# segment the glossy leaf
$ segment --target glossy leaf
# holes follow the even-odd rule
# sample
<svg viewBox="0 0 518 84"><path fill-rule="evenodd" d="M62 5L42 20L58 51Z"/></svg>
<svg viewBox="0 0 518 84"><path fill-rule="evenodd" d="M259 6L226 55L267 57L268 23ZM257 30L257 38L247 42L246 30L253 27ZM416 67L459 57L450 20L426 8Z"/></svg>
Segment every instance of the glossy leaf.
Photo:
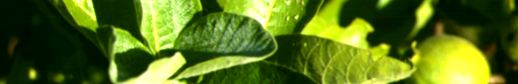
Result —
<svg viewBox="0 0 518 84"><path fill-rule="evenodd" d="M228 13L213 13L195 21L184 29L180 34L175 43L175 49L183 53L186 57L187 61L191 63L184 71L180 73L177 79L186 78L199 75L234 66L262 60L272 55L276 48L276 44L272 36L261 27L260 23L253 19L245 16Z"/></svg>
<svg viewBox="0 0 518 84"><path fill-rule="evenodd" d="M283 53L277 53L273 56L267 59L267 61L290 69L308 76L312 79L320 82L324 84L334 84L345 83L349 84L368 83L366 84L375 83L388 83L406 78L412 74L415 70L411 65L393 58L386 56L374 56L369 50L361 49L346 45L327 39L313 36L295 35L289 35L285 36L280 36L276 37L279 44L279 52Z"/></svg>
<svg viewBox="0 0 518 84"><path fill-rule="evenodd" d="M257 20L268 30L274 35L282 35L296 33L301 32L297 28L301 28L307 23L306 19L310 19L314 14L320 5L324 1L320 0L218 0L218 2L225 12L234 13L251 17Z"/></svg>
<svg viewBox="0 0 518 84"><path fill-rule="evenodd" d="M212 73L201 76L197 80L199 84L318 84L305 76L299 73L297 73L283 67L276 66L263 61L259 61L261 62L256 62L244 65L234 67L217 71Z"/></svg>
<svg viewBox="0 0 518 84"><path fill-rule="evenodd" d="M366 41L367 34L374 31L371 25L366 21L360 18L355 19L348 27L341 27L339 24L339 18L340 10L341 6L348 0L333 0L322 9L307 25L302 32L302 34L307 35L313 35L318 36L324 38L332 39L332 40L364 49L368 49L369 47L367 40Z"/></svg>
<svg viewBox="0 0 518 84"><path fill-rule="evenodd" d="M180 53L176 53L175 55L171 57L167 57L159 59L151 63L145 72L138 77L131 79L123 83L128 84L141 84L145 83L156 84L163 84L168 82L168 78L172 76L175 72L181 68L181 66L185 64L186 62L184 58ZM171 82L175 82L175 80L171 80Z"/></svg>
<svg viewBox="0 0 518 84"><path fill-rule="evenodd" d="M173 42L175 41L181 31L185 26L193 17L196 12L201 11L201 5L199 0L140 0L141 5L142 9L142 14L141 33L146 40L150 47L152 51L157 52L161 50L168 49L172 49L174 46Z"/></svg>

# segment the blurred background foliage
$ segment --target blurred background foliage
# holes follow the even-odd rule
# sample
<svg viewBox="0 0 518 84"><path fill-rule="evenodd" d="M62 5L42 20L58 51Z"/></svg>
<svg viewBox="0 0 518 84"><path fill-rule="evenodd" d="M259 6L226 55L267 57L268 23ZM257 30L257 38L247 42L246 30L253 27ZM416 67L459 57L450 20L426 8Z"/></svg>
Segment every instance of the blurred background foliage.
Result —
<svg viewBox="0 0 518 84"><path fill-rule="evenodd" d="M375 32L368 34L368 41L370 45L377 45L383 43L387 43L393 46L389 55L404 60L408 59L413 53L410 48L411 41L420 41L433 35L436 30L438 25L442 26L446 33L462 37L474 43L485 55L490 64L492 76L492 82L518 83L518 60L512 61L513 56L518 58L518 51L514 50L513 46L518 43L518 12L515 7L517 1L511 0L431 0L433 13L430 20L425 23L424 28L417 32L416 36L410 36L416 22L416 11L424 0L350 0L342 7L339 24L342 26L347 26L357 17L363 18L372 25ZM108 61L96 47L69 24L51 4L49 0L7 0L2 3L1 8L5 10L2 14L2 28L0 28L0 84L7 83L23 84L26 83L58 83L89 84L110 83L107 73L108 69ZM326 0L323 5L328 4Z"/></svg>

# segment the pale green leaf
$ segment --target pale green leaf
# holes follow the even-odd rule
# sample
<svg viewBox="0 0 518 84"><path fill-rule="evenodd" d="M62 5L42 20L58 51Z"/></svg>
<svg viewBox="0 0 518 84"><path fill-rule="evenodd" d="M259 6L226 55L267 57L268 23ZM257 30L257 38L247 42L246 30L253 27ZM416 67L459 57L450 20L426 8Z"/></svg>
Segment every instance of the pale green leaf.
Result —
<svg viewBox="0 0 518 84"><path fill-rule="evenodd" d="M307 35L314 35L319 37L326 38L346 44L356 47L364 49L368 49L369 45L367 39L366 40L368 33L369 33L374 31L371 25L366 21L362 19L358 18L353 21L348 27L344 28L340 27L337 23L333 24L325 21L328 21L322 18L316 17L306 26L307 27L303 30L302 34Z"/></svg>
<svg viewBox="0 0 518 84"><path fill-rule="evenodd" d="M123 83L128 84L145 84L143 83L152 84L162 84L179 83L179 81L169 80L167 79L170 77L174 74L176 73L176 71L180 69L186 62L184 58L181 54L182 53L176 53L175 55L171 57L167 57L159 59L151 63L145 72L139 76L135 78L130 79L127 81Z"/></svg>
<svg viewBox="0 0 518 84"><path fill-rule="evenodd" d="M191 19L195 14L197 12L202 10L201 3L197 0L140 0L141 7L142 11L141 33L146 40L150 48L155 54L161 50L168 49L172 49L174 46L174 42L178 36L180 32Z"/></svg>
<svg viewBox="0 0 518 84"><path fill-rule="evenodd" d="M283 53L277 53L273 56L267 59L267 61L290 69L308 76L315 81L318 81L324 84L358 84L363 83L367 84L378 83L389 83L409 77L415 70L411 65L393 58L386 56L375 57L369 50L357 48L327 39L313 36L295 35L289 35L285 36L280 36L276 37L279 44L279 52Z"/></svg>
<svg viewBox="0 0 518 84"><path fill-rule="evenodd" d="M370 50L372 53L372 58L374 59L378 59L384 56L387 56L389 54L390 50L390 45L383 43L379 45L374 47L370 48Z"/></svg>
<svg viewBox="0 0 518 84"><path fill-rule="evenodd" d="M234 13L251 17L259 21L262 25L264 27L270 32L274 35L282 35L295 33L301 31L296 28L298 27L303 27L302 23L303 24L307 23L304 19L310 19L316 11L322 2L322 0L218 0L218 2L225 12Z"/></svg>
<svg viewBox="0 0 518 84"><path fill-rule="evenodd" d="M96 18L96 16L93 5L91 0L63 0L64 5L65 5L68 12L72 17L74 21L75 21L77 25L87 28L93 31L95 31L98 26Z"/></svg>
<svg viewBox="0 0 518 84"><path fill-rule="evenodd" d="M432 0L424 0L418 8L415 13L416 17L416 23L413 27L412 32L411 30L409 37L407 38L412 38L416 35L417 35L418 32L425 26L429 19L431 19L431 18L433 14L434 13L432 4Z"/></svg>
<svg viewBox="0 0 518 84"><path fill-rule="evenodd" d="M272 55L276 48L276 44L273 37L261 27L260 23L253 19L245 16L228 13L213 13L195 21L181 32L175 44L175 48L185 55L189 66L175 78L178 79L186 78L204 74L218 70L228 68L234 66L262 60Z"/></svg>
<svg viewBox="0 0 518 84"><path fill-rule="evenodd" d="M312 35L330 39L339 42L363 49L368 49L369 47L368 43L366 39L368 33L373 32L374 30L370 24L366 21L360 18L356 18L349 26L345 27L341 27L339 24L339 18L340 10L342 6L348 0L334 0L329 2L329 4L325 5L321 11L309 22L302 32L302 34L307 35Z"/></svg>

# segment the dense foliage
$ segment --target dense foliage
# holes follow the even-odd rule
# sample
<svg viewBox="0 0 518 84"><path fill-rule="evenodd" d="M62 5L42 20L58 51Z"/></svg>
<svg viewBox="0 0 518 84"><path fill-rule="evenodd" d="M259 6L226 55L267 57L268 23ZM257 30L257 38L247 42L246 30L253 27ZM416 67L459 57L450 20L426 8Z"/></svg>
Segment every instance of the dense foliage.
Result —
<svg viewBox="0 0 518 84"><path fill-rule="evenodd" d="M456 69L451 67L434 70L424 71L418 67L426 67L431 65L416 64L412 59L430 60L434 57L423 57L430 55L454 53L483 53L484 60L472 66L487 68L489 64L492 77L499 82L513 83L518 71L516 49L517 12L514 7L515 1L511 0L350 0L128 0L24 0L11 3L24 5L5 7L11 10L22 10L23 12L14 11L7 16L7 28L2 29L0 66L3 70L0 76L0 83L88 83L98 84L105 83L198 83L221 84L278 84L293 83L328 84L415 83L415 75L440 70ZM426 45L439 43L431 42L421 45L424 40L444 33L467 40L465 44L472 46L471 52L458 49L441 52L431 51L435 49L444 50L440 45ZM447 59L451 61L472 64L464 54L454 54L460 57ZM431 62L445 61L436 59ZM490 78L486 74L482 78ZM494 81L477 81L481 82L496 82Z"/></svg>

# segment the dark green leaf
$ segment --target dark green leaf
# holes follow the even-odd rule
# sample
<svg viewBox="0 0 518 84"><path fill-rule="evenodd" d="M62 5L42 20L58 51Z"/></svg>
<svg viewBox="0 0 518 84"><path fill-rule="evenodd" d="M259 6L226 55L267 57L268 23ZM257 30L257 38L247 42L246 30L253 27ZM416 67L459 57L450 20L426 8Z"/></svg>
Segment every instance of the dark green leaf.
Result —
<svg viewBox="0 0 518 84"><path fill-rule="evenodd" d="M282 67L272 65L262 61L260 62L256 62L244 65L234 67L218 71L208 74L201 76L201 82L198 78L199 83L204 84L316 84L316 83L305 76L299 73L294 72Z"/></svg>
<svg viewBox="0 0 518 84"><path fill-rule="evenodd" d="M288 34L297 33L301 31L301 29L307 22L315 13L320 6L323 1L321 0L218 0L218 2L225 12L233 13L248 16L253 18L257 20L268 30L274 35L284 35Z"/></svg>
<svg viewBox="0 0 518 84"><path fill-rule="evenodd" d="M180 34L175 43L175 48L184 54L189 67L179 74L178 78L186 78L199 75L234 66L262 60L272 55L276 48L276 44L272 36L262 28L259 22L251 18L239 15L227 13L213 13L195 21L184 29Z"/></svg>
<svg viewBox="0 0 518 84"><path fill-rule="evenodd" d="M399 60L385 56L373 56L369 50L360 49L322 38L313 36L293 35L289 35L285 36L279 36L276 38L279 44L279 51L273 56L267 59L268 61L278 65L286 67L294 71L302 73L314 80L325 84L354 83L352 84L361 83L386 83L396 81L408 77L415 69L408 64Z"/></svg>

